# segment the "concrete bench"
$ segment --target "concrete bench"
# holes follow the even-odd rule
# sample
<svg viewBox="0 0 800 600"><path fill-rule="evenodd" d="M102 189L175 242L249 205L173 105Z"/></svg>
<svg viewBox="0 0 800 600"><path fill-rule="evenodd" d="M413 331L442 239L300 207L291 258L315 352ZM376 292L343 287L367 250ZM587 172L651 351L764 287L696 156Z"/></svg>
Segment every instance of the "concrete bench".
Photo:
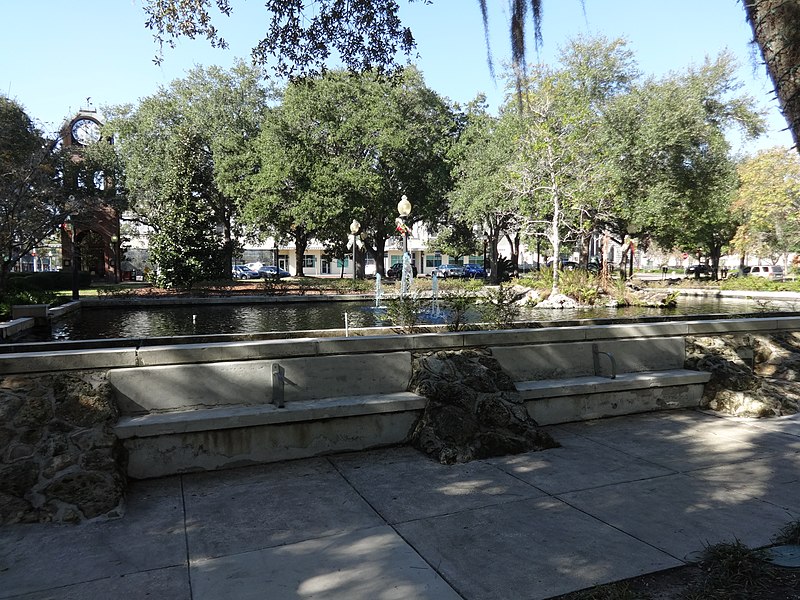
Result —
<svg viewBox="0 0 800 600"><path fill-rule="evenodd" d="M648 411L699 406L705 384L711 374L683 369L686 343L682 337L649 338L491 347L492 353L513 379L530 415L541 425L553 424Z"/></svg>
<svg viewBox="0 0 800 600"><path fill-rule="evenodd" d="M293 459L403 442L425 405L425 398L406 391L411 375L411 352L391 352L373 354L312 356L280 359L157 366L111 370L108 375L122 414L114 430L128 451L128 472L132 477L145 478L193 470L209 470L249 464Z"/></svg>

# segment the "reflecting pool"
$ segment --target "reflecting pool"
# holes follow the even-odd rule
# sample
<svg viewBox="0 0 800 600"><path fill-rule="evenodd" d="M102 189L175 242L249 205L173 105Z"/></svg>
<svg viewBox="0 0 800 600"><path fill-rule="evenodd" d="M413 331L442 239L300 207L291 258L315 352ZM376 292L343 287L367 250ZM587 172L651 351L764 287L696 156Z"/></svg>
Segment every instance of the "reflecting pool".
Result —
<svg viewBox="0 0 800 600"><path fill-rule="evenodd" d="M50 328L40 328L12 341L19 342L186 336L337 329L343 329L347 312L349 327L356 328L389 325L385 311L375 309L373 301L348 301L230 304L202 304L183 306L151 306L108 308L87 307L51 324ZM669 310L637 307L561 310L524 308L519 321L556 322L590 319L668 318L704 315L740 315L757 316L766 312L800 312L800 302L763 302L748 300L681 297L677 308ZM477 322L481 320L479 313L468 314L468 321Z"/></svg>

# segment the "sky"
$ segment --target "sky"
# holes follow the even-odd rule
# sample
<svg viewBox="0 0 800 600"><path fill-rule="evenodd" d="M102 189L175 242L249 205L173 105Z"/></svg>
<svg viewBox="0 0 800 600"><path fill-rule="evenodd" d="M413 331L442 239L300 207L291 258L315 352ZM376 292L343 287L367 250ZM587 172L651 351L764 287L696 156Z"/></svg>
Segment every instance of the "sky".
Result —
<svg viewBox="0 0 800 600"><path fill-rule="evenodd" d="M0 93L20 102L45 131L53 132L80 109L90 107L101 111L104 106L137 102L184 75L195 65L230 67L236 59L248 59L251 48L262 38L267 27L263 0L232 0L234 11L231 19L220 15L216 26L231 46L226 50L214 49L204 40L182 40L175 49L165 48L161 65L153 63L158 48L146 26L142 0L0 0L0 20L5 26L0 41ZM577 34L627 38L642 74L658 77L696 65L726 49L734 54L740 65L737 75L744 88L766 112L769 131L760 141L744 143L734 136L731 140L736 150L747 153L775 145L793 145L756 48L750 44L751 34L740 0L543 0L543 44L538 54L530 40L528 60L553 64L561 46ZM491 77L478 0L434 0L432 5L401 0L401 19L412 29L418 44L414 61L422 71L429 87L454 101L465 103L483 91L492 109L499 107L505 96L501 65L509 61L508 0L488 0L491 46L497 79Z"/></svg>

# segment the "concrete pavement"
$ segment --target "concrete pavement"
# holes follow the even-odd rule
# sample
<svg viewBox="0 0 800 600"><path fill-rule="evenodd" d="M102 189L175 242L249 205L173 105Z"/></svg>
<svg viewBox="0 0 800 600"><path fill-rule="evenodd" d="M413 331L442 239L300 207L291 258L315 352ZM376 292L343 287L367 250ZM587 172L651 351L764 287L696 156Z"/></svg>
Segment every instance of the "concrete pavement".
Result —
<svg viewBox="0 0 800 600"><path fill-rule="evenodd" d="M795 416L761 421L723 418L696 411L671 411L548 427L562 448L451 466L437 465L410 448L391 448L209 473L188 474L132 483L125 517L118 520L77 526L21 525L0 527L0 598L52 599L309 599L386 600L397 599L534 600L684 564L707 544L738 539L752 547L767 545L782 526L800 517L800 419Z"/></svg>

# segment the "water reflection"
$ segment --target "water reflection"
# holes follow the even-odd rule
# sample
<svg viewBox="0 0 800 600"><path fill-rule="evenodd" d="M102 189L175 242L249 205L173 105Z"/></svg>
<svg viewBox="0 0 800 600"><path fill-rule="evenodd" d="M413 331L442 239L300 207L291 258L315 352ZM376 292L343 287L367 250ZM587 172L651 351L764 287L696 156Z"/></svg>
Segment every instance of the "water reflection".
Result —
<svg viewBox="0 0 800 600"><path fill-rule="evenodd" d="M349 326L354 328L387 325L384 311L376 311L371 301L359 302L317 302L262 304L239 304L110 308L86 308L52 324L51 330L34 331L14 341L80 340L118 338L164 337L183 335L233 334L344 328L344 312L348 313ZM772 302L768 306L748 300L724 299L681 298L677 308L668 310L634 307L617 309L603 308L571 310L549 310L525 308L519 320L534 321L560 321L582 319L597 319L715 314L757 314L764 311L800 311L797 302ZM479 313L475 310L467 318L474 323L481 320Z"/></svg>

